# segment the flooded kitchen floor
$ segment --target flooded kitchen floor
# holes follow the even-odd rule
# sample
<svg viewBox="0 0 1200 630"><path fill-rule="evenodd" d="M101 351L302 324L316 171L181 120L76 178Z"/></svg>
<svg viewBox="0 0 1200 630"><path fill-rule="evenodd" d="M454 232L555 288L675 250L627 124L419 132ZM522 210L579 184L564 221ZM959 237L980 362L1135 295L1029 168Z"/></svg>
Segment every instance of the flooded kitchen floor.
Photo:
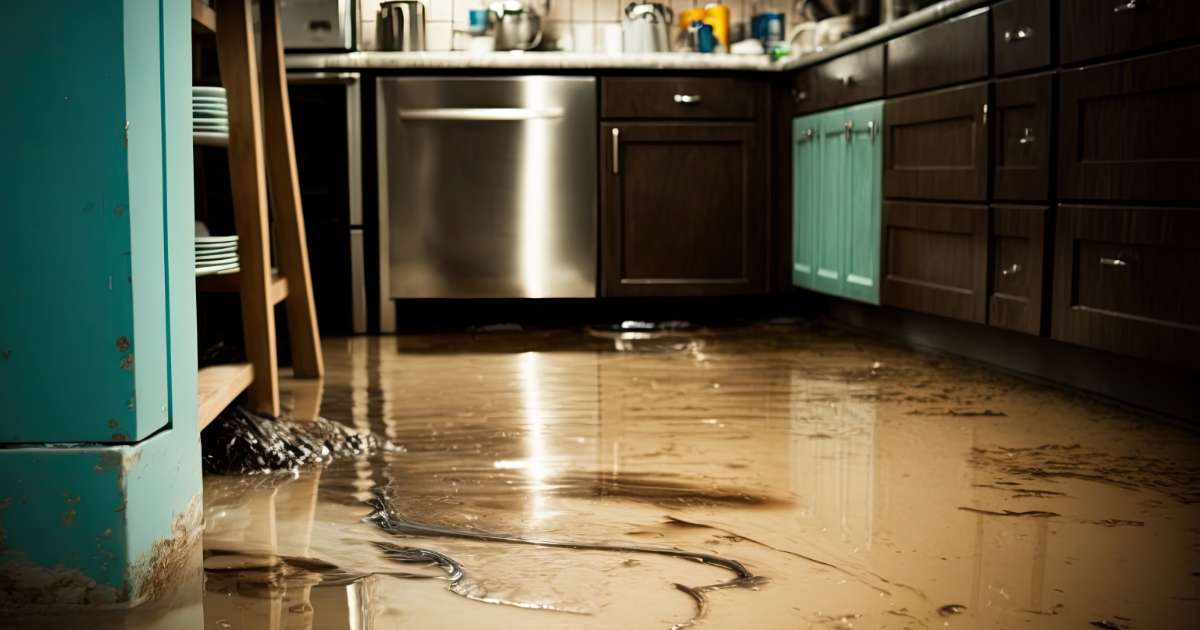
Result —
<svg viewBox="0 0 1200 630"><path fill-rule="evenodd" d="M114 625L226 629L511 628L1200 628L1200 437L1137 414L948 358L922 354L819 324L792 322L732 328L624 335L604 330L532 331L326 340L324 387L296 380L285 383L285 401L293 417L320 416L385 437L397 448L293 474L205 477L204 595L146 607Z"/></svg>

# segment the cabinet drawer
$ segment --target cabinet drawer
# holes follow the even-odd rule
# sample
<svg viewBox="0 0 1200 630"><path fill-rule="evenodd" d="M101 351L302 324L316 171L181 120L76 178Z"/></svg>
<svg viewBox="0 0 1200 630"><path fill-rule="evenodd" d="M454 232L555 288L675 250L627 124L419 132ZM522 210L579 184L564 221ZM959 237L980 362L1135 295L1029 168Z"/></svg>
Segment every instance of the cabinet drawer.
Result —
<svg viewBox="0 0 1200 630"><path fill-rule="evenodd" d="M1046 253L1045 233L1048 209L1044 207L1016 206L992 206L991 253L991 293L989 297L989 325L1036 335L1043 332L1044 261Z"/></svg>
<svg viewBox="0 0 1200 630"><path fill-rule="evenodd" d="M885 103L885 149L883 190L885 197L984 201L987 195L988 155L988 139L984 121L988 90L985 83L890 100Z"/></svg>
<svg viewBox="0 0 1200 630"><path fill-rule="evenodd" d="M1097 58L1131 52L1200 35L1200 3L1195 0L1060 0L1060 42L1062 63L1071 64Z"/></svg>
<svg viewBox="0 0 1200 630"><path fill-rule="evenodd" d="M992 7L992 38L994 54L994 68L997 75L1009 74L1046 67L1052 63L1052 30L1051 3L1046 0L1007 0Z"/></svg>
<svg viewBox="0 0 1200 630"><path fill-rule="evenodd" d="M942 204L927 202L884 202L884 261L883 304L954 318L982 323L986 321L986 299L988 227L986 206Z"/></svg>
<svg viewBox="0 0 1200 630"><path fill-rule="evenodd" d="M752 119L756 117L761 106L761 84L755 81L727 78L666 77L613 77L601 79L601 117L610 119Z"/></svg>
<svg viewBox="0 0 1200 630"><path fill-rule="evenodd" d="M1162 54L1060 73L1060 104L1059 197L1070 199L1145 201L1196 201L1200 169L1196 144L1200 129L1200 45Z"/></svg>
<svg viewBox="0 0 1200 630"><path fill-rule="evenodd" d="M884 47L880 45L844 56L804 71L802 77L797 77L793 85L796 89L793 93L799 112L814 111L882 98L884 91Z"/></svg>
<svg viewBox="0 0 1200 630"><path fill-rule="evenodd" d="M1046 201L1050 190L1051 133L1053 86L1053 74L996 82L995 89L993 115L995 135L995 154L993 162L993 198L998 200L1021 201Z"/></svg>
<svg viewBox="0 0 1200 630"><path fill-rule="evenodd" d="M887 95L896 95L986 78L989 74L988 27L988 8L983 8L895 39L887 43Z"/></svg>
<svg viewBox="0 0 1200 630"><path fill-rule="evenodd" d="M1193 365L1200 348L1200 292L1194 290L1195 278L1200 276L1200 209L1164 209L1063 205L1059 207L1056 233L1053 336L1060 340L1125 354L1183 365Z"/></svg>

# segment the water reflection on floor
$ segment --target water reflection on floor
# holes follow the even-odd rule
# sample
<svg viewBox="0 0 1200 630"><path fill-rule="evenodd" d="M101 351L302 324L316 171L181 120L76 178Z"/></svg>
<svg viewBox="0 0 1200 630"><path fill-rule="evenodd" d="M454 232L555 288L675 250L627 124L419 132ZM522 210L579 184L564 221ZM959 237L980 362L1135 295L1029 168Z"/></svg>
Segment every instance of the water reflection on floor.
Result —
<svg viewBox="0 0 1200 630"><path fill-rule="evenodd" d="M344 629L407 627L424 628L705 628L1156 628L1200 626L1200 439L1159 422L963 363L906 350L824 327L792 323L638 338L594 331L524 332L327 340L324 387L288 381L284 397L294 417L320 415L387 438L404 449L292 475L206 478L205 581L202 604L188 617L205 628ZM739 562L766 582L709 590L697 598L694 588L735 578L728 566L647 552L643 548L701 553ZM382 499L402 521L427 528L414 535L395 535L364 519ZM405 563L383 551L390 545L440 553L462 571L422 556ZM528 541L592 545L585 549L532 544Z"/></svg>

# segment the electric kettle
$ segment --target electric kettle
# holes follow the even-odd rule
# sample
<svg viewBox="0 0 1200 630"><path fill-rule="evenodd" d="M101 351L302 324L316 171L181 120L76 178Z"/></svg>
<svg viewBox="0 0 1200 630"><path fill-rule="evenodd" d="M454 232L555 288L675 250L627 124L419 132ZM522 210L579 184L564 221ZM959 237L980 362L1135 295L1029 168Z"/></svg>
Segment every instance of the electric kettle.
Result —
<svg viewBox="0 0 1200 630"><path fill-rule="evenodd" d="M518 50L532 50L540 44L542 39L541 18L537 12L526 6L519 0L505 0L491 4L490 8L494 16L494 48L499 51Z"/></svg>
<svg viewBox="0 0 1200 630"><path fill-rule="evenodd" d="M623 51L628 53L670 52L669 25L673 18L672 9L662 4L633 2L626 7L623 28Z"/></svg>

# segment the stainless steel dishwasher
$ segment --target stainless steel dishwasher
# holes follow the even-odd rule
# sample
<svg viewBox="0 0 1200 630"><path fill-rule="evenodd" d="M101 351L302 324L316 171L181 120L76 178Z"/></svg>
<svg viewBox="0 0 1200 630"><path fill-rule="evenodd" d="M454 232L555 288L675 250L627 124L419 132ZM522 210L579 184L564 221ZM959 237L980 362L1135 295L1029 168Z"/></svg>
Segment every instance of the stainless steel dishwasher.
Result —
<svg viewBox="0 0 1200 630"><path fill-rule="evenodd" d="M596 89L593 77L524 76L461 78L378 78L377 94L381 276L381 296L393 298L533 298L596 297L597 202Z"/></svg>

